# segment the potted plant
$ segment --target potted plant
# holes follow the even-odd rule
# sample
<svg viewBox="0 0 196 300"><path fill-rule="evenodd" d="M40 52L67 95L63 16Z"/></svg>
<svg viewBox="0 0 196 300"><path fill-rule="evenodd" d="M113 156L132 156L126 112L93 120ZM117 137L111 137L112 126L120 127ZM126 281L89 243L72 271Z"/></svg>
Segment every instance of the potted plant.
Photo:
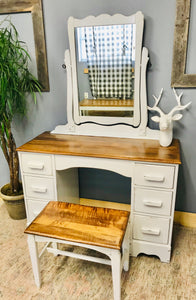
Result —
<svg viewBox="0 0 196 300"><path fill-rule="evenodd" d="M18 155L16 149L16 145L12 131L12 120L17 115L24 116L27 110L27 94L30 94L35 102L36 104L36 92L41 92L41 86L39 82L32 74L29 69L28 64L30 59L25 42L19 41L19 36L15 27L11 21L5 20L0 24L0 103L0 144L5 158L8 164L10 173L10 182L2 187L0 190L0 196L4 201L8 210L9 215L14 219L21 219L26 217L24 203L23 191L21 182L19 180L19 164ZM5 23L8 26L4 26Z"/></svg>

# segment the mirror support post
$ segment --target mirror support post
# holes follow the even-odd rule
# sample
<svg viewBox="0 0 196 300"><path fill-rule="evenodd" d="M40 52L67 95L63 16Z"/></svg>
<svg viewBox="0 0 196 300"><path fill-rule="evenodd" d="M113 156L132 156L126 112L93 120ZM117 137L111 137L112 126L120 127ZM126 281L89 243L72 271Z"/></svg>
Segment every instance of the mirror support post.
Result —
<svg viewBox="0 0 196 300"><path fill-rule="evenodd" d="M145 47L144 46L142 50L141 65L141 77L140 84L141 82L140 93L140 111L142 116L140 126L139 125L141 135L145 135L146 133L146 129L148 120L147 105L147 99L146 80L146 71L148 60L149 62L148 49Z"/></svg>
<svg viewBox="0 0 196 300"><path fill-rule="evenodd" d="M73 117L73 97L72 78L72 72L70 55L70 51L68 49L65 51L64 62L66 66L67 78L67 122L69 122L65 125L59 125L50 133L57 134L74 134L75 130L76 131L74 122Z"/></svg>
<svg viewBox="0 0 196 300"><path fill-rule="evenodd" d="M73 118L73 99L72 82L72 71L71 67L70 52L69 50L66 50L65 53L64 61L66 65L67 73L67 116L68 126L70 131L75 131L75 126Z"/></svg>

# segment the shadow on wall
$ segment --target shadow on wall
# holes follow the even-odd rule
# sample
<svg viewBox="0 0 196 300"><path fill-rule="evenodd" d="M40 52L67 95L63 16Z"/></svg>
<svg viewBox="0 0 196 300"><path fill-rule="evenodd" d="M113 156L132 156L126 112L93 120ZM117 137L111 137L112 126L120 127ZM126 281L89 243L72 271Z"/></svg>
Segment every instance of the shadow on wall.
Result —
<svg viewBox="0 0 196 300"><path fill-rule="evenodd" d="M181 150L181 157L182 163L179 167L178 182L177 188L176 203L175 210L180 211L193 212L194 208L193 206L192 211L190 206L192 202L193 203L194 196L196 192L195 187L195 185L192 180L191 174L190 174L188 165L186 161L186 158L183 151L183 147ZM190 200L189 202L185 199L189 199ZM187 184L186 184L188 181L188 187ZM194 193L191 192L194 191Z"/></svg>
<svg viewBox="0 0 196 300"><path fill-rule="evenodd" d="M130 204L131 186L131 179L113 172L97 169L83 168L79 168L79 182L80 198L84 198L100 200Z"/></svg>

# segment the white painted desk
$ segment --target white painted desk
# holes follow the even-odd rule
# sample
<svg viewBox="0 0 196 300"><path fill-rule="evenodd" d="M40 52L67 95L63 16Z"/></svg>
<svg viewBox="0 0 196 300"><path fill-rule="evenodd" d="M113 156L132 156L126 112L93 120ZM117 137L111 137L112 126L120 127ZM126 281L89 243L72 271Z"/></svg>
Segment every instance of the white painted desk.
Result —
<svg viewBox="0 0 196 300"><path fill-rule="evenodd" d="M79 203L78 173L77 168L81 167L96 168L103 169L115 172L132 179L131 204L131 235L130 239L131 247L131 255L136 256L140 253L144 253L158 256L164 262L170 262L172 233L178 171L178 167L180 163L180 153L178 140L174 140L171 146L166 148L160 146L158 140L116 138L87 136L65 135L56 135L46 132L18 148L24 191L28 225L50 200Z"/></svg>

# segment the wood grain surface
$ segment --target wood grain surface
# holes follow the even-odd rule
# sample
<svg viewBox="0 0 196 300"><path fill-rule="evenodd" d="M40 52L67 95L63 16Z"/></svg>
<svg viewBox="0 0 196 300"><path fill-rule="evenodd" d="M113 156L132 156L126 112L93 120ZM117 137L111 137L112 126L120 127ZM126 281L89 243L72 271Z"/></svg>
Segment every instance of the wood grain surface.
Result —
<svg viewBox="0 0 196 300"><path fill-rule="evenodd" d="M68 155L89 157L106 158L139 161L160 163L181 164L180 155L180 149L179 140L174 139L170 147L161 147L158 140L140 139L117 138L113 137L86 136L57 134L53 134L46 132L23 145L17 148L18 151L29 152L53 154L64 155Z"/></svg>
<svg viewBox="0 0 196 300"><path fill-rule="evenodd" d="M190 45L188 45L189 29L190 17L193 18L191 15L191 7L193 1L189 0L176 0L176 14L175 27L174 36L173 57L172 68L171 87L180 87L191 88L196 87L196 74L187 74L186 65L188 52L187 50Z"/></svg>
<svg viewBox="0 0 196 300"><path fill-rule="evenodd" d="M117 99L84 99L80 102L80 106L90 106L95 107L99 106L104 107L133 107L134 105L134 100L129 99L125 100Z"/></svg>
<svg viewBox="0 0 196 300"><path fill-rule="evenodd" d="M28 227L24 232L28 234L35 234L41 236L50 237L68 241L83 243L120 250L129 217L129 212L120 210L111 209L86 206L62 202L50 201L44 209Z"/></svg>

